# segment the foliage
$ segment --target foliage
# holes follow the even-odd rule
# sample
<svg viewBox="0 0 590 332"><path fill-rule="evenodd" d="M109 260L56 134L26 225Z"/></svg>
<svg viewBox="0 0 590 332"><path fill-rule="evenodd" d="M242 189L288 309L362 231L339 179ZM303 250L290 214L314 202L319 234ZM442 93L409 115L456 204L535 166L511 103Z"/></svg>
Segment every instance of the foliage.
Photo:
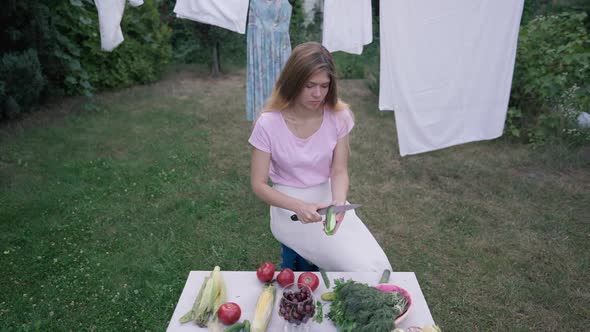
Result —
<svg viewBox="0 0 590 332"><path fill-rule="evenodd" d="M381 331L392 331L395 327L395 319L404 311L408 304L404 296L396 292L383 292L366 284L340 278L334 280L335 284L334 291L334 299L331 304L330 312L327 315L342 332L364 331L368 332Z"/></svg>
<svg viewBox="0 0 590 332"><path fill-rule="evenodd" d="M100 38L98 28L98 16L96 10L91 2L85 1L54 1L51 10L52 33L51 38L52 49L49 55L53 60L54 64L50 74L57 86L67 95L89 94L97 88L91 83L89 73L92 69L82 64L83 53L93 46L100 49Z"/></svg>
<svg viewBox="0 0 590 332"><path fill-rule="evenodd" d="M547 10L551 8L551 0L525 0L524 3L523 12L521 20L521 25L526 25L529 21L533 19L539 15L545 14Z"/></svg>
<svg viewBox="0 0 590 332"><path fill-rule="evenodd" d="M563 125L559 127L560 131L556 134L562 136L569 145L574 146L580 146L590 143L590 129L581 127L578 122L578 118L582 112L590 113L590 84L587 84L583 89L575 85L564 93L561 98L558 107L558 112L561 116L561 122Z"/></svg>
<svg viewBox="0 0 590 332"><path fill-rule="evenodd" d="M322 37L323 8L322 10L320 3L317 3L312 10L311 14L312 18L307 23L305 16L306 14L303 7L303 0L290 0L292 7L292 11L290 23L290 36L291 44L293 48L302 43L314 41L317 42L321 42Z"/></svg>
<svg viewBox="0 0 590 332"><path fill-rule="evenodd" d="M246 59L246 35L237 33L223 28L186 19L177 18L173 10L177 0L163 0L158 7L159 13L162 21L166 22L171 29L172 33L171 38L171 43L173 51L173 61L176 63L185 63L206 64L213 67L216 60L219 62L219 69L222 70L222 64L227 64L244 66ZM217 49L218 53L216 56L213 49Z"/></svg>
<svg viewBox="0 0 590 332"><path fill-rule="evenodd" d="M521 21L521 25L526 25L534 18L541 15L552 15L567 12L583 12L590 16L590 1L584 0L525 0L522 18ZM590 19L588 16L585 20L585 25L587 29L590 29Z"/></svg>
<svg viewBox="0 0 590 332"><path fill-rule="evenodd" d="M5 53L0 59L0 119L5 118L11 118L23 111L27 111L37 102L46 83L42 75L39 60L36 51L31 48L23 52Z"/></svg>
<svg viewBox="0 0 590 332"><path fill-rule="evenodd" d="M39 75L28 76L36 78L31 84L24 84L20 81L4 82L4 91L11 105L16 103L15 109L27 110L37 102L37 97L86 94L90 94L97 89L129 86L133 84L154 81L160 75L170 57L169 30L165 24L161 23L153 0L146 0L143 5L137 8L126 8L122 23L125 40L117 49L109 53L101 50L97 10L92 0L48 0L43 2L8 0L0 17L0 40L3 53L26 54L31 59L29 72L34 72L38 66ZM17 91L34 88L42 89L38 92L31 94L27 100L11 95ZM33 49L35 56L27 52ZM13 82L20 85L11 86ZM48 84L38 84L43 81Z"/></svg>
<svg viewBox="0 0 590 332"><path fill-rule="evenodd" d="M9 0L2 13L4 15L0 21L1 30L0 35L2 52L22 52L28 49L36 50L43 74L48 82L49 95L62 94L61 89L69 63L58 57L63 54L60 43L65 37L58 32L55 23L55 13L50 9L58 4L59 0L50 0L43 3ZM71 62L72 67L77 64L77 68L81 70L80 64Z"/></svg>
<svg viewBox="0 0 590 332"><path fill-rule="evenodd" d="M292 4L292 10L291 14L289 31L290 39L292 46L295 47L300 44L306 42L311 41L306 38L305 23L305 15L303 7L303 0L293 0L289 2Z"/></svg>
<svg viewBox="0 0 590 332"><path fill-rule="evenodd" d="M176 63L208 63L211 61L210 56L211 53L206 44L198 38L196 38L192 30L190 29L191 21L182 19L177 19L173 11L175 1L169 0L161 3L158 8L160 14L161 20L167 23L171 30L171 44L173 52L172 61Z"/></svg>
<svg viewBox="0 0 590 332"><path fill-rule="evenodd" d="M511 98L511 105L522 112L520 131L528 132L526 136L532 143L542 143L551 136L563 136L564 130L572 129L572 122L567 120L566 109L575 115L584 110L588 110L590 105L588 96L590 77L590 37L584 26L583 22L586 17L585 13L577 13L565 12L559 14L537 17L521 28L519 40ZM567 91L576 91L569 95Z"/></svg>
<svg viewBox="0 0 590 332"><path fill-rule="evenodd" d="M166 25L161 23L153 0L145 1L141 7L126 7L121 26L125 39L120 45L111 52L106 52L100 49L100 36L98 28L98 16L92 0L71 0L67 2L63 1L55 8L58 32L62 34L58 41L62 49L57 55L68 63L68 74L65 78L66 93L70 94L87 93L94 87L99 88L110 88L125 87L138 83L145 83L153 81L159 76L171 57L171 50L169 44L169 30Z"/></svg>
<svg viewBox="0 0 590 332"><path fill-rule="evenodd" d="M321 7L319 2L312 8L312 18L310 22L305 26L306 36L307 41L312 41L321 42L322 38L323 9Z"/></svg>
<svg viewBox="0 0 590 332"><path fill-rule="evenodd" d="M519 109L514 107L510 107L507 112L507 115L504 129L504 133L511 137L518 138L521 136L521 131L520 129L522 125L522 111Z"/></svg>

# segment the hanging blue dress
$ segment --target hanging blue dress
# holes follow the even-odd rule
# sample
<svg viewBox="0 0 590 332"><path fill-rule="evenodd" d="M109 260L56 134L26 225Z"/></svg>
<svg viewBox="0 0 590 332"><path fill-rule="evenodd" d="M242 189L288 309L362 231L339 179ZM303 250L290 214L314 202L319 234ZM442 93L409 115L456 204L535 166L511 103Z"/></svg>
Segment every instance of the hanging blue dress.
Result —
<svg viewBox="0 0 590 332"><path fill-rule="evenodd" d="M247 75L246 98L246 118L250 121L255 120L260 112L266 100L271 95L273 87L287 59L291 53L291 47L289 33L290 20L292 8L288 0L251 0L250 4L247 29Z"/></svg>

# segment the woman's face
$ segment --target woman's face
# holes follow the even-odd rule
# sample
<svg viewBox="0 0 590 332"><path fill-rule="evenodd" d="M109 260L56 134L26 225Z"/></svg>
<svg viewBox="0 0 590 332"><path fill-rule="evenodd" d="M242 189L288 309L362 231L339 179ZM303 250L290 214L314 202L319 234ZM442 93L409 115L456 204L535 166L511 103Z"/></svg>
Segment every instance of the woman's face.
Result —
<svg viewBox="0 0 590 332"><path fill-rule="evenodd" d="M303 108L307 110L316 110L322 105L327 94L330 86L330 77L326 71L321 71L312 75L309 80L305 84L301 92L297 98L296 103L298 107Z"/></svg>

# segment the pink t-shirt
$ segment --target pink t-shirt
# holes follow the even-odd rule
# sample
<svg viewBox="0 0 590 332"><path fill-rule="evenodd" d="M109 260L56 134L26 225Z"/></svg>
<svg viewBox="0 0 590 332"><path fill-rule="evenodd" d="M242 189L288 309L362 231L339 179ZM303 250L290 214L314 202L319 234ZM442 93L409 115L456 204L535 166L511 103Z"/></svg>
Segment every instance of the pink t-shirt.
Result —
<svg viewBox="0 0 590 332"><path fill-rule="evenodd" d="M306 139L302 139L296 136L289 130L281 112L277 111L263 112L256 122L249 140L250 144L260 150L271 154L271 162L269 176L273 183L303 188L320 184L329 180L333 152L338 140L346 135L352 130L354 123L350 110L346 110L335 112L324 110L322 125L316 132Z"/></svg>

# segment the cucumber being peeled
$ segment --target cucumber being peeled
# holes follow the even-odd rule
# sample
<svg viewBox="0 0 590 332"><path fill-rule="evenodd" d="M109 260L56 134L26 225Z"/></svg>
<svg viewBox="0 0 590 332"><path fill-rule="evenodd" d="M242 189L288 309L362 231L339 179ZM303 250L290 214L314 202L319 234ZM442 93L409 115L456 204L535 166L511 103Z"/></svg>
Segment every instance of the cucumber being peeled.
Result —
<svg viewBox="0 0 590 332"><path fill-rule="evenodd" d="M334 207L330 206L327 211L326 216L326 218L324 230L327 236L328 235L333 235L335 232L337 224L336 218L336 214L334 211Z"/></svg>

